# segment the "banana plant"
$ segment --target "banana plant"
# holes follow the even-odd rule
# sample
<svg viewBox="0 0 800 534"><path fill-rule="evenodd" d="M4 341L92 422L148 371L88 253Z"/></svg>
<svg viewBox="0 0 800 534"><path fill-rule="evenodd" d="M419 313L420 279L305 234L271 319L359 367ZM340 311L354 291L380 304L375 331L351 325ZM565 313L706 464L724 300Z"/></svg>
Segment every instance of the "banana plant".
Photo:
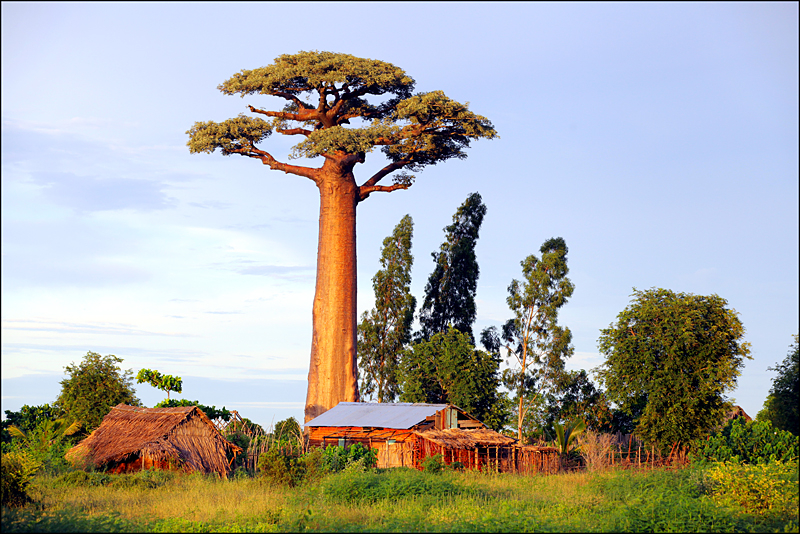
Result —
<svg viewBox="0 0 800 534"><path fill-rule="evenodd" d="M556 438L553 442L554 446L558 449L561 454L568 454L574 447L575 438L586 429L586 423L581 420L575 420L573 421L569 421L564 424L554 423L554 427L556 434Z"/></svg>
<svg viewBox="0 0 800 534"><path fill-rule="evenodd" d="M26 432L15 425L9 425L8 430L9 434L13 437L21 440L24 447L32 451L45 452L54 444L61 441L64 437L73 435L82 429L82 424L79 420L70 424L64 419L42 421L36 428Z"/></svg>

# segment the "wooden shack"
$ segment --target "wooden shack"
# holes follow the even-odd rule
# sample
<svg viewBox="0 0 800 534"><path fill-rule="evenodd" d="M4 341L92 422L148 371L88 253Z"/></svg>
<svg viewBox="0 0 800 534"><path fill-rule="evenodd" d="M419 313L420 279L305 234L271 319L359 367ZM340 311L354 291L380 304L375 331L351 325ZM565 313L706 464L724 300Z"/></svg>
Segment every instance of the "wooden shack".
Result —
<svg viewBox="0 0 800 534"><path fill-rule="evenodd" d="M232 460L242 449L226 440L203 412L195 406L168 408L144 408L118 404L106 415L100 426L85 439L66 453L66 459L77 466L103 468L112 473L123 473L153 468L210 473L215 472L225 478L229 472Z"/></svg>
<svg viewBox="0 0 800 534"><path fill-rule="evenodd" d="M535 470L537 465L548 468L553 463L551 457L558 458L554 448L540 453L540 462L522 460L533 460L533 453L522 454L515 439L491 430L483 423L458 407L450 404L396 403L367 403L341 402L337 406L306 423L304 429L310 446L324 447L328 445L348 446L358 443L378 451L378 467L411 467L420 469L423 459L440 453L447 465L459 462L466 469L489 469L505 472L518 472L523 465L527 471Z"/></svg>

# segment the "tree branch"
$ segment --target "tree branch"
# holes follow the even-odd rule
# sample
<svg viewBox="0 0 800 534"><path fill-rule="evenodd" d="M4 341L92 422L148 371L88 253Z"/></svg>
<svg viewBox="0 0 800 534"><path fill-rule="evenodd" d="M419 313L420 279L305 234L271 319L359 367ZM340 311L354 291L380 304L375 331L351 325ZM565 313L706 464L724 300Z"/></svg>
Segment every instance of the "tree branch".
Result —
<svg viewBox="0 0 800 534"><path fill-rule="evenodd" d="M372 192L390 192L401 189L408 189L411 184L405 184L399 183L388 186L363 186L359 187L359 201L365 200Z"/></svg>
<svg viewBox="0 0 800 534"><path fill-rule="evenodd" d="M392 172L401 168L410 163L412 161L409 159L404 159L397 162L394 162L386 166L382 169L376 173L364 183L361 187L363 188L367 188L375 186L379 181Z"/></svg>
<svg viewBox="0 0 800 534"><path fill-rule="evenodd" d="M290 129L276 129L277 132L284 135L301 135L308 136L313 132L307 129L299 128L292 128Z"/></svg>
<svg viewBox="0 0 800 534"><path fill-rule="evenodd" d="M274 117L286 120L302 121L315 120L320 120L316 110L304 108L295 113L271 111L257 109L251 105L247 105L251 112L265 115L270 117Z"/></svg>
<svg viewBox="0 0 800 534"><path fill-rule="evenodd" d="M297 96L286 92L278 91L269 94L276 96L292 101L297 104L300 109L308 109L308 105L297 97Z"/></svg>
<svg viewBox="0 0 800 534"><path fill-rule="evenodd" d="M263 164L268 166L272 169L282 171L288 174L292 174L308 178L318 184L318 169L286 164L278 161L269 153L251 146L245 148L228 150L228 152L241 154L241 155L262 160Z"/></svg>

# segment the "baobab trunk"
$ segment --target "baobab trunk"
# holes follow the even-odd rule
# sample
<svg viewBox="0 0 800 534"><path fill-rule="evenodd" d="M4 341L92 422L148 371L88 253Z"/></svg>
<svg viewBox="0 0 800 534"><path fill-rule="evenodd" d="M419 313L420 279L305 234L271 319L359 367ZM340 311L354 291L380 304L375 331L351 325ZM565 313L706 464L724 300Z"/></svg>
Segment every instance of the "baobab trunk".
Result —
<svg viewBox="0 0 800 534"><path fill-rule="evenodd" d="M356 262L356 209L358 202L358 189L352 174L327 173L317 182L320 192L319 241L318 248L316 288L313 306L313 331L305 415L306 422L323 413L342 401L355 402L359 400L356 352L357 334L357 312L356 305L357 285Z"/></svg>

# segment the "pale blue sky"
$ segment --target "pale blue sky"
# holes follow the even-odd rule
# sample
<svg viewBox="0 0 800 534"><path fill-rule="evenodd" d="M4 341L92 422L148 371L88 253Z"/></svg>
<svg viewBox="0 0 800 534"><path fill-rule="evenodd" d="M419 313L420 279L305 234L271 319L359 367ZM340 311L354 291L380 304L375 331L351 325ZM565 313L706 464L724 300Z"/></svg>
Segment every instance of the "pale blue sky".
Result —
<svg viewBox="0 0 800 534"><path fill-rule="evenodd" d="M774 375L766 369L784 358L798 328L798 3L541 4L537 3L2 3L2 410L53 401L65 366L91 351L120 356L126 369L154 368L184 377L184 397L234 409L262 425L292 415L302 420L310 344L318 204L318 194L311 181L275 172L248 158L188 154L186 132L196 120L224 120L254 106L283 105L276 98L223 96L215 87L238 71L267 65L280 54L324 49L392 62L417 80L417 91L441 90L493 121L501 139L474 143L466 160L446 162L421 172L410 190L372 196L358 208L359 310L372 307L371 278L377 270L381 241L407 212L415 219L413 291L420 301L432 261L456 207L477 190L488 208L477 250L480 269L476 331L507 320L506 287L520 272L519 262L552 236L567 241L574 295L560 319L573 330L576 354L569 366L590 369L603 362L597 352L597 336L629 302L633 287L721 295L741 315L753 353L732 395L752 417L760 410ZM272 137L263 145L284 158L294 139ZM378 151L356 172L362 182L382 163ZM164 396L142 384L136 390L148 406Z"/></svg>

